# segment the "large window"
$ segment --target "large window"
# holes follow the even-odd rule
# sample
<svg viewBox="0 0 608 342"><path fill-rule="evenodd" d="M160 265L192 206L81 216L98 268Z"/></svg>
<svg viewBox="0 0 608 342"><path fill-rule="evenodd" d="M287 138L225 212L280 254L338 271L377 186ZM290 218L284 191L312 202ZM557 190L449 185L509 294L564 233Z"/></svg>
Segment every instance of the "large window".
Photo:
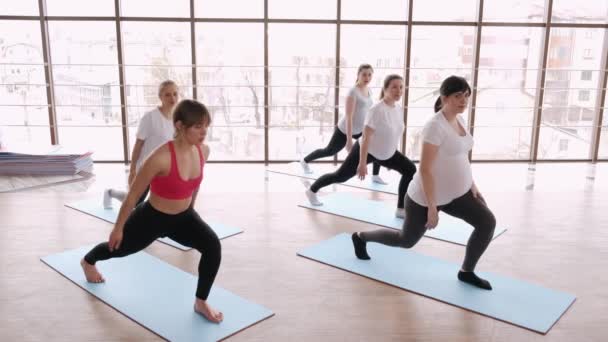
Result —
<svg viewBox="0 0 608 342"><path fill-rule="evenodd" d="M408 107L408 124L406 140L406 155L411 158L419 158L421 146L421 130L423 125L434 113L433 106L439 95L439 88L442 80L451 75L455 75L463 77L470 81L473 67L474 36L475 32L473 27L457 27L414 26L412 34L410 83ZM467 121L467 112L462 114Z"/></svg>
<svg viewBox="0 0 608 342"><path fill-rule="evenodd" d="M297 158L327 143L333 132L334 122L335 52L335 25L321 24L270 24L269 29L269 114L270 118L269 137L269 158L283 160ZM294 37L304 37L312 35L316 39L299 39L297 44L292 44Z"/></svg>
<svg viewBox="0 0 608 342"><path fill-rule="evenodd" d="M135 136L140 119L147 112L160 105L160 100L158 94L160 83L166 80L172 80L178 84L180 96L182 98L192 98L192 62L190 46L190 28L188 23L169 23L125 22L123 26L123 35L126 91L127 97L127 113L128 117L130 152L136 140Z"/></svg>
<svg viewBox="0 0 608 342"><path fill-rule="evenodd" d="M120 160L124 157L122 151L123 141L122 136L117 57L115 23L90 21L80 22L64 22L54 21L49 23L49 29L55 100L58 127L59 143L69 146L85 147L94 151L93 158L97 160Z"/></svg>
<svg viewBox="0 0 608 342"><path fill-rule="evenodd" d="M600 158L608 159L608 117L605 113L601 128L596 127L608 48L608 1L532 0L380 0L373 2L362 0L130 0L23 0L0 0L0 66L0 121L7 144L47 144L54 140L92 149L96 160L124 161L124 150L132 150L141 116L160 104L158 85L169 78L178 84L181 97L198 99L208 106L214 121L208 135L213 161L291 161L327 144L339 119L345 115L345 96L355 84L359 64L369 64L375 69L370 87L374 102L378 102L383 79L389 74L408 75L403 104L407 130L400 144L409 158L420 158L421 129L433 114L441 82L450 75L461 76L470 81L475 101L462 116L474 132L473 160L589 160L598 149ZM343 149L337 157L340 161L347 155Z"/></svg>
<svg viewBox="0 0 608 342"><path fill-rule="evenodd" d="M27 143L40 144L50 144L49 121L40 33L40 23L35 21L0 21L0 124L3 128L4 135L3 140L8 147Z"/></svg>
<svg viewBox="0 0 608 342"><path fill-rule="evenodd" d="M601 56L605 30L601 29L579 28L555 28L551 32L548 57L544 99L538 151L538 159L584 159L589 158L593 128L593 124L597 110L595 109L602 56ZM580 76L581 70L592 71L590 80L582 80Z"/></svg>
<svg viewBox="0 0 608 342"><path fill-rule="evenodd" d="M222 23L202 23L197 25L196 37L197 47L197 80L198 98L207 106L211 113L213 124L206 139L213 149L213 159L224 160L264 160L264 60L263 51L258 46L263 43L263 24L251 23L242 24Z"/></svg>
<svg viewBox="0 0 608 342"><path fill-rule="evenodd" d="M479 61L477 99L475 111L475 145L472 156L476 159L525 159L529 158L534 111L534 102L539 71L539 58L541 47L542 28L515 28L490 27L482 29L482 34Z"/></svg>

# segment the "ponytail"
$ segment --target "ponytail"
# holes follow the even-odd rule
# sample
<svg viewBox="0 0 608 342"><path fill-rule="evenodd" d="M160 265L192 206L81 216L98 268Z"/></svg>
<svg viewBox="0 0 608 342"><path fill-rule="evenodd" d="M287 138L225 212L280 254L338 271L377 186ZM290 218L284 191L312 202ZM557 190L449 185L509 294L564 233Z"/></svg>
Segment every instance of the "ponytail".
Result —
<svg viewBox="0 0 608 342"><path fill-rule="evenodd" d="M434 105L434 108L435 112L439 112L441 110L442 106L441 97L438 97Z"/></svg>

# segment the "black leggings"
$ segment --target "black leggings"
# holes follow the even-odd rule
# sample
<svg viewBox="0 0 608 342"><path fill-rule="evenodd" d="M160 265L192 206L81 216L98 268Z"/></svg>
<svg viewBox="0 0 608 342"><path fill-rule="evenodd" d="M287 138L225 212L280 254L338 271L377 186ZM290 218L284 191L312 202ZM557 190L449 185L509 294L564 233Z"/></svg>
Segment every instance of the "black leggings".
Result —
<svg viewBox="0 0 608 342"><path fill-rule="evenodd" d="M378 160L372 155L368 153L367 163L375 162L389 169L395 170L401 174L401 179L399 184L397 208L403 208L404 204L404 199L408 186L416 171L416 165L397 150L390 159L382 160ZM310 190L315 193L320 189L331 184L344 182L356 175L360 157L360 147L357 141L348 155L344 162L335 172L323 175L319 178L311 185Z"/></svg>
<svg viewBox="0 0 608 342"><path fill-rule="evenodd" d="M336 126L334 132L328 144L325 148L318 149L312 152L305 157L304 160L307 163L325 157L332 156L336 154L346 146L347 136ZM373 175L378 175L380 170L380 164L374 161L373 166ZM361 137L363 133L353 134L352 137L353 139L357 139Z"/></svg>
<svg viewBox="0 0 608 342"><path fill-rule="evenodd" d="M495 217L482 199L473 197L471 190L465 194L445 205L441 205L436 208L450 215L461 219L473 226L474 230L468 241L464 261L462 267L464 271L474 271L476 264L492 240L496 224ZM360 233L361 239L368 242L375 242L396 247L411 248L419 241L426 231L427 214L428 208L418 204L408 197L405 198L405 219L401 231L390 229L383 229Z"/></svg>
<svg viewBox="0 0 608 342"><path fill-rule="evenodd" d="M111 252L107 242L101 243L92 249L84 258L86 262L92 265L99 261L117 257L124 257L142 250L148 246L158 238L166 236L183 245L197 249L202 255L199 262L198 269L199 274L196 297L203 300L207 299L221 262L221 244L216 234L200 217L194 209L190 208L178 214L172 215L161 212L156 209L147 201L133 209L126 222L124 228L123 238L120 248Z"/></svg>

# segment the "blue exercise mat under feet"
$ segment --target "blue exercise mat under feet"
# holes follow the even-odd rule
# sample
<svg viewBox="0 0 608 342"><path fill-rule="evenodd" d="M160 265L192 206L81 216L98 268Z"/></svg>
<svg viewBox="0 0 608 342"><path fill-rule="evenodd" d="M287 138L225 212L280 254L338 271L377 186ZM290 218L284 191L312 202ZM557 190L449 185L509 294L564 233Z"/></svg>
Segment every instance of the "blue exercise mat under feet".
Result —
<svg viewBox="0 0 608 342"><path fill-rule="evenodd" d="M385 178L388 184L382 184L376 183L371 180L371 173L364 181L360 181L356 176L343 183L335 183L341 185L381 192L398 195L398 182L392 185L389 180ZM298 162L294 162L287 164L279 164L268 167L266 171L287 175L314 180L316 180L324 174L314 170L313 173L305 173ZM311 169L315 167L312 164Z"/></svg>
<svg viewBox="0 0 608 342"><path fill-rule="evenodd" d="M460 265L400 248L390 247L374 243L368 243L367 247L371 260L360 260L355 257L351 236L344 233L299 252L298 255L406 290L509 323L544 334L548 332L575 300L574 295L546 288L519 280L484 272L478 272L479 276L488 280L494 289L490 291L484 290L457 280L457 275Z"/></svg>
<svg viewBox="0 0 608 342"><path fill-rule="evenodd" d="M196 277L164 262L144 252L140 252L124 258L111 259L97 264L107 282L98 284L87 283L79 262L84 255L92 246L67 251L41 258L43 262L94 296L139 324L165 339L172 341L216 341L224 339L274 315L271 310L242 298L218 286L213 286L208 301L210 305L224 314L224 320L219 324L211 323L193 310L197 281Z"/></svg>
<svg viewBox="0 0 608 342"><path fill-rule="evenodd" d="M401 230L404 220L395 216L396 207L391 207L385 202L370 200L343 193L336 193L324 196L318 196L323 205L319 206L314 206L307 202L299 205L303 207L336 215L372 224L394 229ZM435 229L427 230L424 236L462 245L466 245L474 228L464 221L441 212L439 213L439 224ZM496 227L493 239L504 233L507 229L500 227Z"/></svg>
<svg viewBox="0 0 608 342"><path fill-rule="evenodd" d="M90 199L66 204L64 205L68 207L103 220L113 224L115 223L118 215L119 207L114 202L114 207L110 209L103 208L101 199ZM209 225L215 232L220 240L221 239L235 235L243 232L243 230L239 228L228 226L221 224L208 222ZM184 251L190 250L192 248L184 246L177 242L167 237L158 239L159 241Z"/></svg>

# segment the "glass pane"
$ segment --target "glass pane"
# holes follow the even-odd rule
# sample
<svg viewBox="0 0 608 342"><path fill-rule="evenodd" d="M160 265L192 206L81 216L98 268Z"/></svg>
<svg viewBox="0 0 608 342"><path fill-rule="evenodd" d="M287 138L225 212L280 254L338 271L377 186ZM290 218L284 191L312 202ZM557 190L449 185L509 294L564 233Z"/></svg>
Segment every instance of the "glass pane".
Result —
<svg viewBox="0 0 608 342"><path fill-rule="evenodd" d="M120 0L122 16L141 17L190 17L190 0L174 0L170 2L163 0Z"/></svg>
<svg viewBox="0 0 608 342"><path fill-rule="evenodd" d="M224 146L229 143L246 143L248 138L253 139L252 144L256 144L258 140L257 130L248 130L243 126L253 126L261 130L263 145L264 105L264 51L259 47L263 45L264 35L264 29L263 24L253 23L240 24L232 23L200 23L196 28L198 97L201 101L207 105L213 118L214 131L223 133L208 136L207 141L211 143L216 143L213 139L219 139L226 136L231 127L235 127L235 134L245 134L242 138L222 141L222 147L225 159L263 159L263 148L242 148L235 146ZM241 152L262 153L255 155L242 155ZM238 153L240 157L229 155L230 151ZM215 155L217 161L219 157Z"/></svg>
<svg viewBox="0 0 608 342"><path fill-rule="evenodd" d="M413 20L420 21L477 21L477 1L475 0L447 1L443 0L415 0L413 7Z"/></svg>
<svg viewBox="0 0 608 342"><path fill-rule="evenodd" d="M93 127L83 126L79 127L67 126L58 126L58 132L60 139L60 144L67 146L76 146L80 148L86 149L94 152L92 156L93 160L114 161L121 161L124 159L123 154L123 144L122 131L121 127Z"/></svg>
<svg viewBox="0 0 608 342"><path fill-rule="evenodd" d="M546 0L492 0L490 1L484 1L483 10L483 21L508 22L544 22L545 4Z"/></svg>
<svg viewBox="0 0 608 342"><path fill-rule="evenodd" d="M115 16L115 6L113 0L97 0L93 1L71 0L46 0L48 15L53 16Z"/></svg>
<svg viewBox="0 0 608 342"><path fill-rule="evenodd" d="M0 21L0 125L49 125L41 40L40 25L38 21ZM50 131L46 130L46 134L50 136Z"/></svg>
<svg viewBox="0 0 608 342"><path fill-rule="evenodd" d="M268 4L269 18L300 19L331 19L335 20L337 17L337 7L336 0L311 0L307 1L295 0L268 0Z"/></svg>
<svg viewBox="0 0 608 342"><path fill-rule="evenodd" d="M584 159L589 158L589 149L592 133L592 127L596 112L595 108L599 73L601 66L602 43L604 38L604 29L574 28L554 28L551 33L548 56L541 131L538 155L540 159L557 159L561 158L576 159Z"/></svg>
<svg viewBox="0 0 608 342"><path fill-rule="evenodd" d="M39 16L39 9L38 0L22 0L18 1L10 0L0 0L0 8L2 8L2 15L16 15L35 16Z"/></svg>
<svg viewBox="0 0 608 342"><path fill-rule="evenodd" d="M2 148L8 151L14 148L18 148L24 145L28 145L47 146L51 144L50 135L50 129L48 126L44 127L34 126L4 126L0 128L0 137Z"/></svg>
<svg viewBox="0 0 608 342"><path fill-rule="evenodd" d="M281 158L295 159L299 153L319 147L315 145L297 145L307 142L303 139L299 139L297 144L293 143L292 138L301 133L301 127L334 127L335 52L335 25L321 24L270 24L269 29L269 40L270 114L270 126L279 126L274 131L274 139L270 141L271 156L281 156ZM293 44L293 37L303 37L303 35L316 38L299 40L298 44ZM284 152L287 146L294 147L288 152ZM286 141L280 140L288 136ZM284 48L289 45L289 49Z"/></svg>
<svg viewBox="0 0 608 342"><path fill-rule="evenodd" d="M264 156L264 128L252 126L228 126L216 125L215 120L208 131L206 141L209 145L211 150L211 160L263 160Z"/></svg>
<svg viewBox="0 0 608 342"><path fill-rule="evenodd" d="M362 0L349 0L347 1L341 1L341 18L345 20L375 20L398 21L406 21L408 17L407 6L408 0L378 0L372 3L370 1Z"/></svg>
<svg viewBox="0 0 608 342"><path fill-rule="evenodd" d="M515 28L487 27L482 30L478 78L477 101L477 107L475 119L475 145L473 151L473 158L486 159L515 159L528 158L531 138L530 128L533 124L534 110L534 99L536 94L540 48L542 28Z"/></svg>
<svg viewBox="0 0 608 342"><path fill-rule="evenodd" d="M538 151L538 159L585 159L589 158L590 144L593 128L590 123L588 126L580 126L570 127L541 124Z"/></svg>
<svg viewBox="0 0 608 342"><path fill-rule="evenodd" d="M474 159L527 159L529 158L532 129L532 123L534 115L534 109L498 108L491 109L477 109L475 122L473 156Z"/></svg>
<svg viewBox="0 0 608 342"><path fill-rule="evenodd" d="M284 127L271 127L269 130L269 160L293 160L301 158L315 149L323 147L327 145L336 127L332 124L325 124L313 127L309 126L300 126L299 128L294 126ZM325 158L326 161L332 158Z"/></svg>
<svg viewBox="0 0 608 342"><path fill-rule="evenodd" d="M201 18L264 18L264 0L195 0L195 16Z"/></svg>
<svg viewBox="0 0 608 342"><path fill-rule="evenodd" d="M561 0L553 0L553 5L552 22L561 23L604 23L608 22L608 1L603 0L583 1Z"/></svg>
<svg viewBox="0 0 608 342"><path fill-rule="evenodd" d="M475 31L473 27L448 27L414 26L412 34L410 85L408 104L408 127L406 135L407 151L415 158L419 158L420 148L419 130L434 113L433 106L439 94L439 88L442 81L450 75L462 76L470 82L472 70L474 48L473 44ZM463 115L465 119L469 116L466 111Z"/></svg>
<svg viewBox="0 0 608 342"><path fill-rule="evenodd" d="M190 36L190 23L144 22L125 22L123 26L124 60L126 66L125 75L129 123L131 129L136 129L140 119L147 111L160 104L158 93L158 87L161 82L170 79L177 83L181 98L192 98L192 68Z"/></svg>
<svg viewBox="0 0 608 342"><path fill-rule="evenodd" d="M85 146L90 148L95 152L93 158L97 160L123 160L122 149L121 117L115 25L113 22L61 22L51 21L49 27L51 53L55 91L55 97L59 139L60 143L75 146Z"/></svg>

